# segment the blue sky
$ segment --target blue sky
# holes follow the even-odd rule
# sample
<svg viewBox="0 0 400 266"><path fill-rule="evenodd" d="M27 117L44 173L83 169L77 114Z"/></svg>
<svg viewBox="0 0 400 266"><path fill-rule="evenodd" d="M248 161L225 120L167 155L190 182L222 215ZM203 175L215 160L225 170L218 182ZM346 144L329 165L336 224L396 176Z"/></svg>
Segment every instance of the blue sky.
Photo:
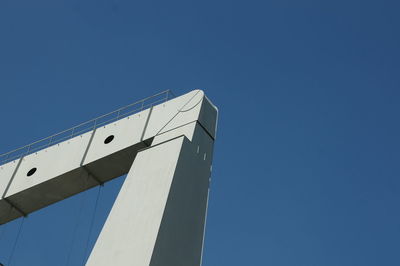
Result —
<svg viewBox="0 0 400 266"><path fill-rule="evenodd" d="M2 0L0 4L0 111L1 115L0 153L36 140L165 89L172 89L177 95L201 87L220 110L219 132L216 145L203 266L242 265L307 266L400 265L400 179L399 73L400 67L399 3L395 1L182 1L73 0L69 1L42 1ZM91 216L98 190L93 190L33 214L26 220L11 260L11 265L82 265ZM100 191L99 207L88 244L90 248L124 179L120 178L107 184ZM0 227L0 261L7 265L20 220ZM79 219L80 205L84 214Z"/></svg>

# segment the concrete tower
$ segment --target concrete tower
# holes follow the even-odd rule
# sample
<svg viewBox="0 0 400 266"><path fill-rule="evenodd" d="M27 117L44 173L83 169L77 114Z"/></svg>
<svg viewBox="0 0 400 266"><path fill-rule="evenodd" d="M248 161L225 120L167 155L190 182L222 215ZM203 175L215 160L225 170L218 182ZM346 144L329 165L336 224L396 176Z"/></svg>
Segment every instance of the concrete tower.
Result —
<svg viewBox="0 0 400 266"><path fill-rule="evenodd" d="M3 224L122 175L128 174L87 262L90 266L199 266L201 261L213 152L213 146L216 134L218 111L201 90L194 90L182 96L167 100L152 102L147 99L134 103L141 107L125 116L126 109L122 108L114 112L88 122L92 128L87 130L85 123L66 131L1 156L0 160L5 162L0 168L0 224ZM105 117L116 113L111 122L104 123ZM65 132L67 137L62 141L58 141ZM47 143L43 148L40 143Z"/></svg>

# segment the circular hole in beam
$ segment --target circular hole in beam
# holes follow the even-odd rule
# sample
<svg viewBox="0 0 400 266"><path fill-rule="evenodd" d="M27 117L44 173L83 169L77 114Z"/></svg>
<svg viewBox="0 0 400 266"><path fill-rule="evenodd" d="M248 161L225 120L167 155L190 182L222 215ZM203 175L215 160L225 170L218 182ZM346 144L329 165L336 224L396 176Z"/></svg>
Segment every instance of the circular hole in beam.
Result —
<svg viewBox="0 0 400 266"><path fill-rule="evenodd" d="M114 137L114 135L112 135L108 136L104 141L104 144L107 144L113 141Z"/></svg>
<svg viewBox="0 0 400 266"><path fill-rule="evenodd" d="M32 176L37 170L37 168L32 168L32 169L28 171L27 176Z"/></svg>

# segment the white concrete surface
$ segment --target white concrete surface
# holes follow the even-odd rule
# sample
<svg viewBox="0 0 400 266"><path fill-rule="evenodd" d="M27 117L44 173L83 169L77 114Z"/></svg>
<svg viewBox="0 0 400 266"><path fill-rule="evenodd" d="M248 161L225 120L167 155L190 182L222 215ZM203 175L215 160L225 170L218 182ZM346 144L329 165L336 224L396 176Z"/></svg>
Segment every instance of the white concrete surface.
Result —
<svg viewBox="0 0 400 266"><path fill-rule="evenodd" d="M5 195L6 189L16 169L18 164L18 160L17 160L10 162L0 166L0 195L3 197Z"/></svg>
<svg viewBox="0 0 400 266"><path fill-rule="evenodd" d="M138 113L111 123L92 131L29 155L19 160L0 166L0 225L59 201L123 174L129 173L100 236L88 261L88 265L102 266L109 265L123 266L127 265L144 266L189 266L200 265L204 230L213 145L216 134L218 111L201 90L196 90ZM104 143L105 139L111 135L115 138L108 144ZM38 168L31 177L26 174L33 168Z"/></svg>
<svg viewBox="0 0 400 266"><path fill-rule="evenodd" d="M29 155L23 158L14 178L5 196L8 197L22 191L41 184L64 173L67 173L81 167L81 160L84 154L90 139L92 132L87 133L69 140ZM37 168L37 171L31 176L27 176L28 171L33 168Z"/></svg>
<svg viewBox="0 0 400 266"><path fill-rule="evenodd" d="M149 115L149 109L147 109L138 113L104 126L97 129L84 161L83 164L88 164L95 161L100 159L108 155L119 151L129 147L140 142L145 125ZM114 138L112 142L104 146L104 141L109 135L114 135Z"/></svg>
<svg viewBox="0 0 400 266"><path fill-rule="evenodd" d="M201 259L204 230L212 157L213 141L201 127L197 125L195 139L191 142L185 136L181 136L141 151L135 160L94 248L87 265L92 266L121 265L150 266L191 266L200 265Z"/></svg>

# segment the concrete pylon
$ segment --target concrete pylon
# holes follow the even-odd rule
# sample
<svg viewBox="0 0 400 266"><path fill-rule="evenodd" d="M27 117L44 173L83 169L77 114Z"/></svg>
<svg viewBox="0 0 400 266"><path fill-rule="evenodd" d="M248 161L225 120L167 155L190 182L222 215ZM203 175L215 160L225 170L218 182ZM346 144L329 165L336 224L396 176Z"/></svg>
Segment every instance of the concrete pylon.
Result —
<svg viewBox="0 0 400 266"><path fill-rule="evenodd" d="M109 265L118 266L199 266L201 262L213 153L213 148L217 127L218 110L200 90L195 90L188 93L108 124L44 149L17 159L0 166L0 224L7 222L30 213L124 174L128 174L92 252L86 265L97 266Z"/></svg>
<svg viewBox="0 0 400 266"><path fill-rule="evenodd" d="M211 167L213 142L200 126L196 125L195 130L197 136L191 141L183 135L158 144L139 152L131 168L89 259L87 265L100 266L112 265L159 266L200 266L208 196L209 182Z"/></svg>

